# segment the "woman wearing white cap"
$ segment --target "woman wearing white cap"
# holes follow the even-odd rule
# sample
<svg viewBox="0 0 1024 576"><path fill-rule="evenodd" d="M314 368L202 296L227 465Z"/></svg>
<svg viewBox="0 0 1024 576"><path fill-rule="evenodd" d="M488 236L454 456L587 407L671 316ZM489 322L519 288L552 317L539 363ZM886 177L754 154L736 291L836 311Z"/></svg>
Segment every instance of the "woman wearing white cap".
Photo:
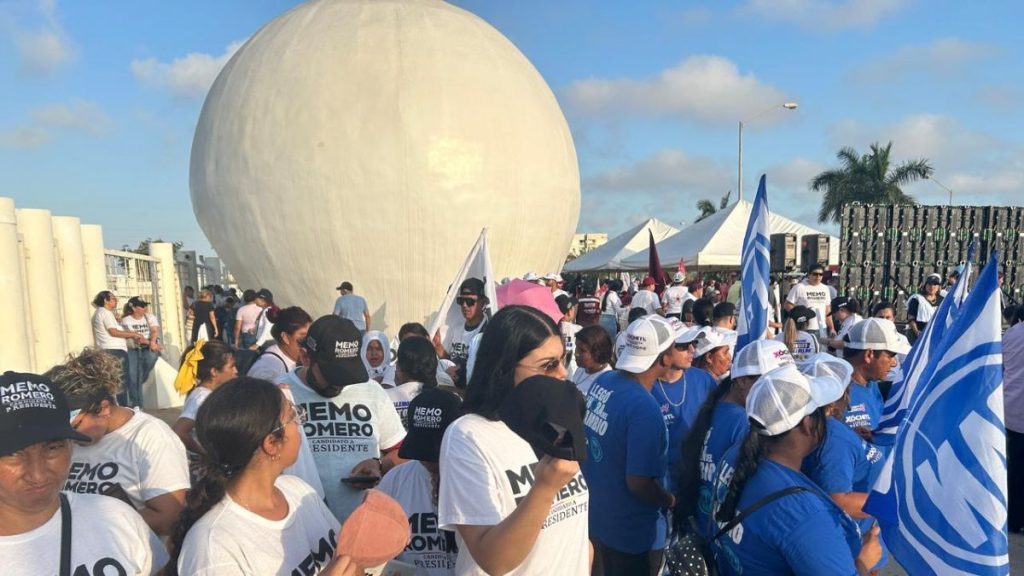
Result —
<svg viewBox="0 0 1024 576"><path fill-rule="evenodd" d="M696 342L693 365L694 377L701 375L716 383L728 374L732 361L732 352L737 340L737 333L731 330L719 329L709 329L702 331L701 336Z"/></svg>
<svg viewBox="0 0 1024 576"><path fill-rule="evenodd" d="M879 447L865 441L845 424L844 417L850 398L850 383L853 371L852 366L845 361L820 352L798 367L802 372L810 377L822 375L833 376L844 383L845 392L840 398L823 408L826 416L826 437L817 450L805 459L802 469L804 473L829 494L839 507L857 521L863 534L869 531L875 521L862 510L869 491L884 466L885 455ZM882 558L871 570L878 570L886 563L884 553Z"/></svg>
<svg viewBox="0 0 1024 576"><path fill-rule="evenodd" d="M842 382L834 376L806 377L793 366L784 366L761 376L748 393L746 410L751 429L741 444L733 447L719 463L712 506L721 530L709 536L722 574L794 574L865 575L881 556L877 526L862 538L856 524L822 490L800 471L803 462L826 438L826 417L822 409L841 397L845 391ZM725 469L732 462L736 462L733 470Z"/></svg>
<svg viewBox="0 0 1024 576"><path fill-rule="evenodd" d="M745 405L750 388L759 376L779 367L794 364L793 357L782 343L771 340L755 340L740 350L734 358L730 375L713 390L701 407L683 444L677 480L677 506L673 514L677 529L688 527L687 519L693 516L698 527L709 525L711 497L717 463L729 449L747 435L749 428Z"/></svg>

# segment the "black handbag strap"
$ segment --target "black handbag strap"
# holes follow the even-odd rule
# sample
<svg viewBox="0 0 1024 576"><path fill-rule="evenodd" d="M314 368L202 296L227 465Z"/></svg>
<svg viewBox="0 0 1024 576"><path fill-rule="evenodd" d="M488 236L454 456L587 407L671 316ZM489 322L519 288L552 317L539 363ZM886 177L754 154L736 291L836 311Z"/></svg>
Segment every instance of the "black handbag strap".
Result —
<svg viewBox="0 0 1024 576"><path fill-rule="evenodd" d="M739 524L753 513L762 507L778 499L788 495L804 491L810 491L806 488L801 486L792 486L787 488L768 494L738 513L715 535L712 541L716 540Z"/></svg>
<svg viewBox="0 0 1024 576"><path fill-rule="evenodd" d="M71 576L71 520L72 522L70 506L67 498L64 493L60 493L61 527L60 576Z"/></svg>

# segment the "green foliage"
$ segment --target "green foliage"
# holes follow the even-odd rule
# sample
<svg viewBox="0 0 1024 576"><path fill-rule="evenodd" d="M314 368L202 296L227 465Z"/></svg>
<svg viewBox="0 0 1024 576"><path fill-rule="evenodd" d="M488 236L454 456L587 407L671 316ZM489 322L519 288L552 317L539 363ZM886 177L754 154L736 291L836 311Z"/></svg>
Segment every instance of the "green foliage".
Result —
<svg viewBox="0 0 1024 576"><path fill-rule="evenodd" d="M890 141L884 147L876 143L871 144L869 153L860 156L853 147L843 147L837 154L841 167L824 171L813 178L809 183L810 189L824 193L818 216L819 222L839 222L844 205L854 202L878 204L916 204L916 199L902 191L902 187L915 181L928 178L934 171L927 159L909 160L892 167L890 159L892 145Z"/></svg>
<svg viewBox="0 0 1024 576"><path fill-rule="evenodd" d="M125 247L125 251L145 255L149 255L149 248L151 243L162 243L166 241L162 239L157 239L147 238L147 239L140 241L137 247L133 249ZM183 241L176 241L172 243L173 249L173 253L176 254L183 246Z"/></svg>

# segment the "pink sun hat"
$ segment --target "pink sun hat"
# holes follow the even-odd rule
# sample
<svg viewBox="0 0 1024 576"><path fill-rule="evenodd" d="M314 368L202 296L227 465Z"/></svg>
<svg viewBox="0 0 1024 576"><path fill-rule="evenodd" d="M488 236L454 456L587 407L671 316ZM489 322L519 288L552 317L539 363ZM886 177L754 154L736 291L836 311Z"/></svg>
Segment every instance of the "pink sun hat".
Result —
<svg viewBox="0 0 1024 576"><path fill-rule="evenodd" d="M511 305L521 305L533 307L552 318L555 323L559 322L563 316L560 309L554 299L553 294L549 288L535 283L518 279L514 279L506 284L499 286L496 291L499 309Z"/></svg>

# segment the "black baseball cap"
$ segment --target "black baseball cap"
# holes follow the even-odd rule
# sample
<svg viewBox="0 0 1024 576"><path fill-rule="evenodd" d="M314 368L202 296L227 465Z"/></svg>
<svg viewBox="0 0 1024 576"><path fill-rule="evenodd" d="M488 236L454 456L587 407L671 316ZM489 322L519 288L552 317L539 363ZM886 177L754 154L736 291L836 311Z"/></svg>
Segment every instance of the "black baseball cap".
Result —
<svg viewBox="0 0 1024 576"><path fill-rule="evenodd" d="M135 296L128 300L128 305L134 307L145 307L149 306L149 303L145 301L139 296Z"/></svg>
<svg viewBox="0 0 1024 576"><path fill-rule="evenodd" d="M399 449L398 457L405 459L438 463L441 443L444 433L448 426L461 415L462 400L456 394L437 388L429 388L424 390L412 400L408 406L407 413L408 424L407 433Z"/></svg>
<svg viewBox="0 0 1024 576"><path fill-rule="evenodd" d="M331 387L339 389L350 384L366 382L370 379L360 357L361 333L350 320L330 314L321 317L312 323L302 344L327 380Z"/></svg>
<svg viewBox="0 0 1024 576"><path fill-rule="evenodd" d="M510 392L498 411L500 419L514 432L530 444L538 458L546 454L559 459L582 461L586 459L586 439L583 424L586 408L584 398L572 382L539 375L525 379Z"/></svg>
<svg viewBox="0 0 1024 576"><path fill-rule="evenodd" d="M266 301L272 303L273 301L273 295L271 291L262 287L258 292L257 290L255 297Z"/></svg>
<svg viewBox="0 0 1024 576"><path fill-rule="evenodd" d="M788 317L800 324L808 322L812 319L816 318L816 313L806 306L796 305L788 313Z"/></svg>
<svg viewBox="0 0 1024 576"><path fill-rule="evenodd" d="M736 307L733 303L727 302L721 302L713 307L713 318L723 318L737 315L736 314Z"/></svg>
<svg viewBox="0 0 1024 576"><path fill-rule="evenodd" d="M849 309L849 298L846 296L839 296L831 300L830 306L833 313L842 308Z"/></svg>
<svg viewBox="0 0 1024 576"><path fill-rule="evenodd" d="M68 439L90 443L91 439L75 431L71 426L70 410L64 392L48 378L36 374L7 371L0 376L0 456L9 455L37 443L55 440Z"/></svg>
<svg viewBox="0 0 1024 576"><path fill-rule="evenodd" d="M560 294L555 300L555 301L563 315L569 312L572 307L577 305L578 303L577 299L573 296L565 294Z"/></svg>
<svg viewBox="0 0 1024 576"><path fill-rule="evenodd" d="M470 277L464 280L459 287L459 295L470 294L480 296L485 296L485 285L483 281L477 278Z"/></svg>

